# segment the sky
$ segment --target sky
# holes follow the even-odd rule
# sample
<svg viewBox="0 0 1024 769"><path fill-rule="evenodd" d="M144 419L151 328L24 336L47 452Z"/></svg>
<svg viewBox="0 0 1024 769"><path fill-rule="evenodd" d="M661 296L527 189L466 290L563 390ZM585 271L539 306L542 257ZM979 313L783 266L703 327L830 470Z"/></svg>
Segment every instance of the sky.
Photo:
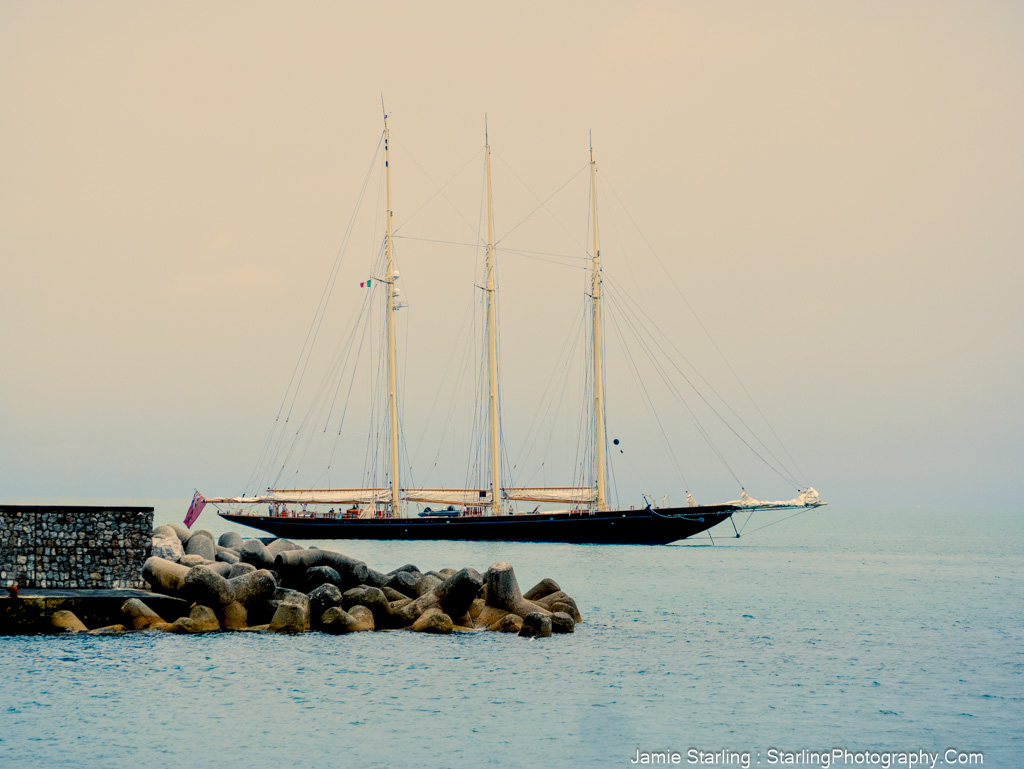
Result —
<svg viewBox="0 0 1024 769"><path fill-rule="evenodd" d="M1024 311L1019 297L1024 280L1024 6L1017 2L737 2L393 3L0 3L0 497L152 497L232 494L248 479L280 405L382 133L382 95L390 116L394 220L408 239L395 241L408 307L402 311L404 426L412 461L429 465L437 423L427 422L465 313L455 306L474 295L481 250L426 241L479 242L485 117L492 150L501 279L503 413L512 464L536 411L582 301L588 217L587 163L591 136L598 165L602 259L700 371L751 410L751 396L807 482L839 507L1013 508L1024 458ZM658 475L663 444L639 430L644 404L625 394L629 370L609 361L609 433L623 440L613 471L627 493L682 494L678 478ZM338 334L370 271L369 252L353 236L323 329ZM700 485L705 466L680 421L658 417L700 501L724 501L739 493L731 479ZM793 489L755 480L746 488L761 498L787 498ZM578 260L502 255L501 245ZM368 215L380 194L373 174ZM527 216L571 179L538 215Z"/></svg>

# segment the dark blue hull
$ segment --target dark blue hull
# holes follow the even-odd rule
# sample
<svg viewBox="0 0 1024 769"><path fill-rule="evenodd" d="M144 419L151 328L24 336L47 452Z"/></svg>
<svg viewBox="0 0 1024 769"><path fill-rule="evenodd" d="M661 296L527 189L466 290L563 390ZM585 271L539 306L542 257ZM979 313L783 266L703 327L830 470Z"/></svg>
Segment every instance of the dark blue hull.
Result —
<svg viewBox="0 0 1024 769"><path fill-rule="evenodd" d="M728 519L737 509L729 504L703 507L608 511L597 513L544 513L495 516L426 517L387 519L336 519L317 517L280 517L219 513L226 520L258 529L282 538L308 540L312 539L441 540L549 542L609 544L668 544L700 533Z"/></svg>

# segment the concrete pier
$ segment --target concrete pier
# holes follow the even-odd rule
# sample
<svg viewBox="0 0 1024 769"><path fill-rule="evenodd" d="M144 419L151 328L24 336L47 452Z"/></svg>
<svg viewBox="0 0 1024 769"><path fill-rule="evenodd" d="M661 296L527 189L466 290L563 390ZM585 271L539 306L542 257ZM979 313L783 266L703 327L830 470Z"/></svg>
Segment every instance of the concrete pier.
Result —
<svg viewBox="0 0 1024 769"><path fill-rule="evenodd" d="M167 622L189 616L190 602L179 598L139 589L48 589L30 588L11 595L7 590L0 592L0 635L17 635L54 632L50 617L57 611L71 611L89 628L105 627L126 622L122 607L128 599L135 598L143 601Z"/></svg>

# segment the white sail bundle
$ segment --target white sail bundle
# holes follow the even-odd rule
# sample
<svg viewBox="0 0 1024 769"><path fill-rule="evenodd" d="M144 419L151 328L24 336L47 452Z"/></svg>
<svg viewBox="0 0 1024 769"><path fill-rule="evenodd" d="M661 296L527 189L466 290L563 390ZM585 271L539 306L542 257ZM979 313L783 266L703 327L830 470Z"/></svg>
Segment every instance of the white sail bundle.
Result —
<svg viewBox="0 0 1024 769"><path fill-rule="evenodd" d="M824 505L814 487L809 487L796 498L784 501L763 501L752 498L745 490L741 490L740 499L731 501L726 504L747 509L780 509L806 507L816 507Z"/></svg>
<svg viewBox="0 0 1024 769"><path fill-rule="evenodd" d="M298 489L294 490L270 489L263 495L237 497L211 501L225 502L231 504L248 505L274 503L311 504L372 504L380 502L387 502L390 498L390 490L385 488L352 488L348 489Z"/></svg>
<svg viewBox="0 0 1024 769"><path fill-rule="evenodd" d="M592 487L581 487L571 486L569 487L524 487L506 488L504 492L507 499L517 501L574 503L587 505L592 504L597 500L597 491Z"/></svg>
<svg viewBox="0 0 1024 769"><path fill-rule="evenodd" d="M491 494L489 490L481 489L454 489L432 488L422 488L418 489L402 489L402 498L409 502L427 503L462 506L475 506L479 505L486 506L491 504Z"/></svg>

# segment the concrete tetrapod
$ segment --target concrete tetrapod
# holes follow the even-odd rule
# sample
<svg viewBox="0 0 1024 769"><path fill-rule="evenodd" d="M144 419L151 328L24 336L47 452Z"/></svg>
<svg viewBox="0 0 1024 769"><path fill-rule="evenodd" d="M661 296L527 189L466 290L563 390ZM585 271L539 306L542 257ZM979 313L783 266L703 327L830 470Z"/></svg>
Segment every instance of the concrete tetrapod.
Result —
<svg viewBox="0 0 1024 769"><path fill-rule="evenodd" d="M321 566L328 566L334 569L339 576L338 587L344 590L363 584L368 584L369 570L365 563L334 551L315 549L307 550L291 550L278 553L274 560L274 567L285 579L295 581L300 574L304 574L310 568Z"/></svg>
<svg viewBox="0 0 1024 769"><path fill-rule="evenodd" d="M231 583L225 578L206 565L200 565L191 568L185 578L182 591L183 597L196 603L216 608L222 607L236 600Z"/></svg>
<svg viewBox="0 0 1024 769"><path fill-rule="evenodd" d="M204 560L211 561L215 561L216 557L216 544L211 534L205 530L195 532L190 538L185 547L185 551L186 555L200 555Z"/></svg>
<svg viewBox="0 0 1024 769"><path fill-rule="evenodd" d="M63 633L74 633L87 632L88 628L84 624L74 613L68 610L57 610L51 617L51 623L56 632Z"/></svg>
<svg viewBox="0 0 1024 769"><path fill-rule="evenodd" d="M189 571L189 567L158 557L152 556L145 561L142 571L143 578L150 584L154 591L174 595L180 592L184 584L185 578Z"/></svg>
<svg viewBox="0 0 1024 769"><path fill-rule="evenodd" d="M362 631L407 628L422 632L447 633L454 630L481 629L544 637L553 633L570 633L581 619L576 602L548 577L523 594L511 564L495 563L482 575L473 568L445 568L424 572L411 563L384 574L343 553L315 548L304 549L290 540L243 539L233 532L223 535L215 545L213 535L203 530L190 534L170 525L154 529L154 542L182 540L186 553L176 560L154 556L146 561L142 573L154 590L194 601L191 615L169 625L137 598L126 602L121 609L132 629L160 628L183 633L249 629L294 633L316 628L332 634ZM208 545L213 545L215 561L203 558L210 555Z"/></svg>
<svg viewBox="0 0 1024 769"><path fill-rule="evenodd" d="M161 629L169 624L141 600L137 598L132 598L123 603L120 610L129 617L132 628L137 631L152 629Z"/></svg>
<svg viewBox="0 0 1024 769"><path fill-rule="evenodd" d="M511 613L525 619L530 613L551 614L548 610L524 598L521 592L512 566L506 562L493 564L485 573L485 604L476 621L477 626L488 627L506 614Z"/></svg>
<svg viewBox="0 0 1024 769"><path fill-rule="evenodd" d="M167 632L189 634L211 632L220 630L220 624L213 609L207 606L196 605L192 607L189 616L177 619L166 628Z"/></svg>
<svg viewBox="0 0 1024 769"><path fill-rule="evenodd" d="M552 634L552 623L551 616L542 614L538 612L532 612L523 619L523 625L519 632L519 636L532 637L550 637Z"/></svg>
<svg viewBox="0 0 1024 769"><path fill-rule="evenodd" d="M411 627L412 631L439 634L449 634L453 632L453 625L452 618L438 608L432 608L423 612Z"/></svg>

